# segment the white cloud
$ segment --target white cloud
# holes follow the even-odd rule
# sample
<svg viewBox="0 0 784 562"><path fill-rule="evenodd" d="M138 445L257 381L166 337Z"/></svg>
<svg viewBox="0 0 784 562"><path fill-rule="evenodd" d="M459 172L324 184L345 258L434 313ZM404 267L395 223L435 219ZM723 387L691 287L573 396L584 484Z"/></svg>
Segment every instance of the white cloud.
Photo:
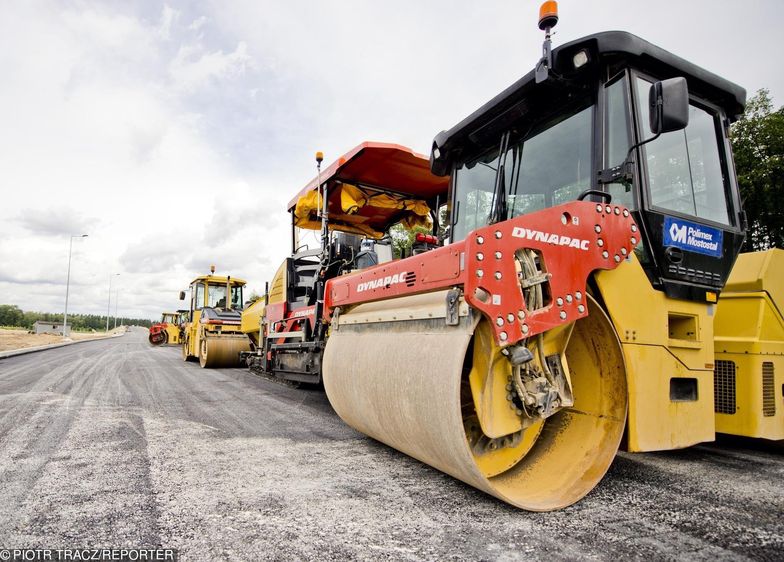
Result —
<svg viewBox="0 0 784 562"><path fill-rule="evenodd" d="M34 235L68 237L82 234L88 231L91 225L94 225L97 219L83 216L79 212L67 207L46 207L42 208L31 208L23 210L14 221Z"/></svg>
<svg viewBox="0 0 784 562"><path fill-rule="evenodd" d="M185 249L182 244L177 241L176 231L167 229L160 229L156 232L150 232L146 234L139 240L129 245L119 257L119 263L124 271L130 273L158 273L170 270L183 263L183 253Z"/></svg>
<svg viewBox="0 0 784 562"><path fill-rule="evenodd" d="M189 44L181 46L176 56L169 65L169 70L177 87L185 89L197 88L210 80L226 77L241 77L252 64L252 59L247 52L247 45L241 41L231 53L225 53L221 50L206 53L200 44Z"/></svg>
<svg viewBox="0 0 784 562"><path fill-rule="evenodd" d="M192 21L188 28L188 29L196 31L200 30L205 24L206 24L207 20L206 16L200 16Z"/></svg>
<svg viewBox="0 0 784 562"><path fill-rule="evenodd" d="M172 26L179 18L180 12L172 8L167 3L163 8L158 29L158 35L163 39L168 41L171 37L171 30Z"/></svg>

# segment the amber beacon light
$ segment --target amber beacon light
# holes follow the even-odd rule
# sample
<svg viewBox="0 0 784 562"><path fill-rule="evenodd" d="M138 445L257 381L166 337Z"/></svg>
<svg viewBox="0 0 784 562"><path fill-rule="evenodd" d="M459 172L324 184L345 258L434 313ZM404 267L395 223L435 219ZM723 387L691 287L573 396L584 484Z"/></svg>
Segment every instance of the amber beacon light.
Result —
<svg viewBox="0 0 784 562"><path fill-rule="evenodd" d="M558 9L557 2L553 0L549 0L542 3L539 12L539 21L538 25L541 30L545 30L554 27L558 21Z"/></svg>

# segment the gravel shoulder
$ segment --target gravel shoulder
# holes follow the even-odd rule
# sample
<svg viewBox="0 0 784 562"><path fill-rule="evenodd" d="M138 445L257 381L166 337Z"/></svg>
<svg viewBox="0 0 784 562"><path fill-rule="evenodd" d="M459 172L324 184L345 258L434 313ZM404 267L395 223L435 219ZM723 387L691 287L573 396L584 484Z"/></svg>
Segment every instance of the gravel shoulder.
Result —
<svg viewBox="0 0 784 562"><path fill-rule="evenodd" d="M579 504L555 513L527 513L513 508L352 430L335 415L322 391L287 388L259 378L242 369L201 370L197 363L183 363L176 347L150 347L144 330L136 329L126 336L0 360L0 546L161 546L180 549L181 560L380 560L668 559L777 560L784 558L784 452L744 441L699 446L682 451L646 454L619 454L604 481Z"/></svg>
<svg viewBox="0 0 784 562"><path fill-rule="evenodd" d="M29 348L62 343L64 340L62 336L53 334L33 334L23 329L6 329L0 329L0 352ZM100 332L72 332L70 338L73 341L81 341L104 338L108 335L102 331ZM108 336L126 332L126 327L120 327L109 331Z"/></svg>

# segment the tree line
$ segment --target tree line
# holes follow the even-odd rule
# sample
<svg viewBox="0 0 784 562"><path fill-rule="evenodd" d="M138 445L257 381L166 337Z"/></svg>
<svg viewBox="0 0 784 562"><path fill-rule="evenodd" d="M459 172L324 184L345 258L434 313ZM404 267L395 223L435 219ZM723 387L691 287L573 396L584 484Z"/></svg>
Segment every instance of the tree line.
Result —
<svg viewBox="0 0 784 562"><path fill-rule="evenodd" d="M19 327L30 330L36 321L63 323L63 314L55 313L23 311L17 305L0 305L0 326ZM74 331L105 330L107 316L89 314L69 314L68 323ZM124 317L117 317L116 325L134 325L150 327L150 320ZM115 325L114 317L110 317L110 329Z"/></svg>

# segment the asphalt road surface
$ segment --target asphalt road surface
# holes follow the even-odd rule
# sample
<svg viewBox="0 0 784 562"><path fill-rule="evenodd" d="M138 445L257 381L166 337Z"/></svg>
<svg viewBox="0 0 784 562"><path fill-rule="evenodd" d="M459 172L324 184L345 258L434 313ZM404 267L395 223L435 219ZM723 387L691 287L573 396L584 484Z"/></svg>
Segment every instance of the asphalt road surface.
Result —
<svg viewBox="0 0 784 562"><path fill-rule="evenodd" d="M259 378L242 369L203 370L195 363L182 363L178 348L152 348L146 341L146 330L138 329L126 336L0 360L0 548L43 547L126 547L159 546L179 549L181 560L250 560L273 559L365 560L700 559L725 560L784 559L784 451L762 448L748 442L694 447L684 451L650 454L620 454L602 483L579 504L555 513L526 513L506 505L348 428L332 411L323 391L291 389Z"/></svg>

